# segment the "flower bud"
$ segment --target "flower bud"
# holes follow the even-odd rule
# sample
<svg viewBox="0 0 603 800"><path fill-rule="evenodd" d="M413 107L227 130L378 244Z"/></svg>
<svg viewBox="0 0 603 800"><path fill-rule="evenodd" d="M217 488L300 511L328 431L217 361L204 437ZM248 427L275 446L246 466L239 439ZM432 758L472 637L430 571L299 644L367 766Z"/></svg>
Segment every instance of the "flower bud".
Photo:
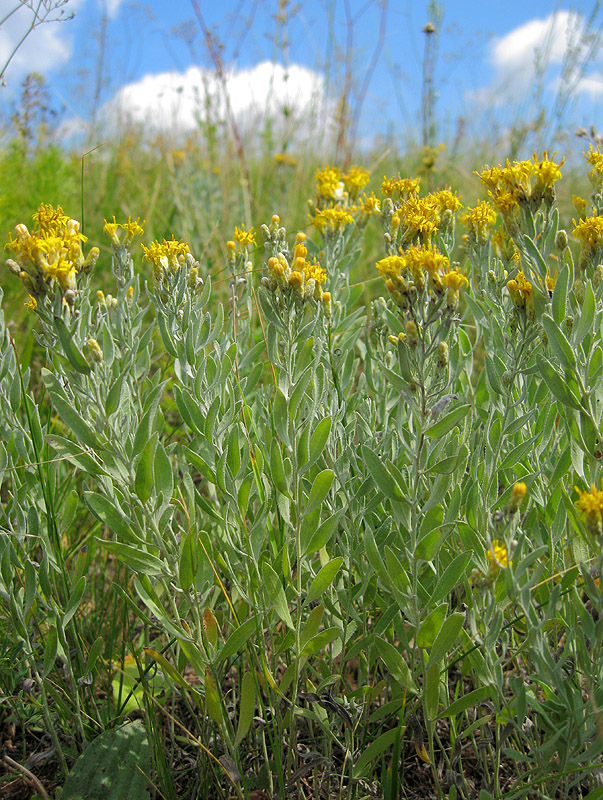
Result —
<svg viewBox="0 0 603 800"><path fill-rule="evenodd" d="M563 252L568 246L568 236L566 230L560 229L557 233L555 239L555 246L559 251Z"/></svg>
<svg viewBox="0 0 603 800"><path fill-rule="evenodd" d="M103 352L96 339L92 338L86 339L85 348L90 358L94 363L98 364L102 363L103 359Z"/></svg>

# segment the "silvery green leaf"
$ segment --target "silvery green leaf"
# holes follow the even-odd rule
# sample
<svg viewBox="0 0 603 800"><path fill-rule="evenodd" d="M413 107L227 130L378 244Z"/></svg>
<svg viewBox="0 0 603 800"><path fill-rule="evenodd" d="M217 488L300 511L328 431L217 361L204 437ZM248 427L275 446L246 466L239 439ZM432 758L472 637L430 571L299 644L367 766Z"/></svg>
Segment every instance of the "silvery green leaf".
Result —
<svg viewBox="0 0 603 800"><path fill-rule="evenodd" d="M73 342L73 332L69 331L62 318L58 316L54 316L54 326L66 356L69 361L75 370L80 373L85 375L89 375L91 371L90 367L84 356Z"/></svg>

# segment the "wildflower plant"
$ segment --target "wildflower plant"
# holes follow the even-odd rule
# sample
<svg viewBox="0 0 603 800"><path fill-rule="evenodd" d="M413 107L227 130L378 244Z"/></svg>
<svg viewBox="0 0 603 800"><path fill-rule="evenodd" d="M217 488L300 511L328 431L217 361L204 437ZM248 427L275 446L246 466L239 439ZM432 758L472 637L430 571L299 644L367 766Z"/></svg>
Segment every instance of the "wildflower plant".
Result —
<svg viewBox="0 0 603 800"><path fill-rule="evenodd" d="M0 589L6 634L65 773L100 731L117 726L138 705L154 752L152 780L166 796L176 797L182 753L199 768L195 796L286 797L294 790L354 799L377 790L391 800L419 774L438 797L579 797L596 790L600 741L601 496L603 268L599 262L597 153L589 152L594 194L569 234L560 229L554 189L563 163L547 157L482 170L478 177L491 196L466 209L451 188L424 194L415 177L384 178L380 197L365 194L370 175L359 167L319 170L310 210L311 232L290 233L277 215L227 234L223 250L228 289L219 303L203 255L175 236L139 246L144 223L106 221L114 285L93 292L89 275L99 255L64 211L45 205L8 240L8 264L28 292L44 360L39 384L20 366L3 322L0 327L0 466L4 501L0 542ZM380 281L380 297L372 301L350 279L367 226L380 223L384 253L370 267Z"/></svg>

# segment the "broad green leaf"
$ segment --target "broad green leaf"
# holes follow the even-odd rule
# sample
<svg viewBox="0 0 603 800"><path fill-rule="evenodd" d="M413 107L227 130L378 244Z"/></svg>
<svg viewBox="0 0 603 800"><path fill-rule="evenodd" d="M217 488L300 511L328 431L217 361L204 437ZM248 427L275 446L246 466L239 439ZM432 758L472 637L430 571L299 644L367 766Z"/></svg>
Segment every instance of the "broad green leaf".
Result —
<svg viewBox="0 0 603 800"><path fill-rule="evenodd" d="M430 561L434 558L445 538L445 533L441 530L436 528L430 531L420 539L415 549L414 557L421 560Z"/></svg>
<svg viewBox="0 0 603 800"><path fill-rule="evenodd" d="M573 348L557 323L547 314L542 315L542 323L551 348L555 356L561 365L566 369L573 369L576 365L576 357Z"/></svg>
<svg viewBox="0 0 603 800"><path fill-rule="evenodd" d="M398 734L398 728L394 727L379 736L375 739L363 750L354 766L354 776L359 777L367 766L392 746Z"/></svg>
<svg viewBox="0 0 603 800"><path fill-rule="evenodd" d="M311 611L301 633L300 640L300 646L302 650L305 644L316 635L319 631L324 611L324 605L318 604Z"/></svg>
<svg viewBox="0 0 603 800"><path fill-rule="evenodd" d="M186 592L192 586L197 569L197 534L194 530L188 532L184 538L182 544L182 550L180 556L178 573L179 571L180 588Z"/></svg>
<svg viewBox="0 0 603 800"><path fill-rule="evenodd" d="M286 480L280 442L274 437L271 442L270 457L270 463L271 477L277 490L283 494L289 497L289 491Z"/></svg>
<svg viewBox="0 0 603 800"><path fill-rule="evenodd" d="M417 645L422 648L427 648L431 647L442 626L448 607L448 603L445 603L433 609L423 622L420 627L417 637Z"/></svg>
<svg viewBox="0 0 603 800"><path fill-rule="evenodd" d="M212 720L221 727L223 723L223 716L222 705L220 701L220 694L210 669L208 666L205 672L205 678L204 683L206 707L208 713Z"/></svg>
<svg viewBox="0 0 603 800"><path fill-rule="evenodd" d="M455 557L438 579L428 604L429 607L435 605L442 600L448 597L450 593L464 578L467 565L470 561L472 556L472 552L464 552Z"/></svg>
<svg viewBox="0 0 603 800"><path fill-rule="evenodd" d="M327 519L307 537L302 537L301 544L303 555L309 555L319 550L327 544L337 529L341 518L341 513L336 513ZM309 519L310 515L307 515L304 520ZM304 530L304 526L302 522L302 535Z"/></svg>
<svg viewBox="0 0 603 800"><path fill-rule="evenodd" d="M289 628L293 629L294 627L288 606L285 593L280 579L272 567L266 561L262 565L262 575L264 586L276 612L280 618Z"/></svg>
<svg viewBox="0 0 603 800"><path fill-rule="evenodd" d="M438 719L451 717L461 713L467 709L478 704L484 700L491 699L493 695L493 690L491 686L482 686L457 699L447 708L438 715Z"/></svg>
<svg viewBox="0 0 603 800"><path fill-rule="evenodd" d="M119 376L114 381L107 395L105 406L105 414L109 417L119 409L121 399L125 383L126 383L125 378L129 371L129 367Z"/></svg>
<svg viewBox="0 0 603 800"><path fill-rule="evenodd" d="M171 500L174 488L173 466L165 449L160 441L158 441L154 458L153 471L155 488L156 494L162 493L164 503L168 503Z"/></svg>
<svg viewBox="0 0 603 800"><path fill-rule="evenodd" d="M433 663L428 666L425 681L424 693L426 713L429 720L433 720L436 718L439 702L439 694L440 678L439 667L437 663Z"/></svg>
<svg viewBox="0 0 603 800"><path fill-rule="evenodd" d="M470 408L470 404L465 404L456 407L451 411L425 430L425 435L434 438L439 438L443 436L459 424L466 415Z"/></svg>
<svg viewBox="0 0 603 800"><path fill-rule="evenodd" d="M538 369L552 394L564 405L580 411L581 405L579 400L568 387L566 381L548 361L541 356L537 355L536 362Z"/></svg>
<svg viewBox="0 0 603 800"><path fill-rule="evenodd" d="M67 626L75 614L79 606L86 587L86 579L84 575L82 575L73 588L66 606L62 621L63 630Z"/></svg>
<svg viewBox="0 0 603 800"><path fill-rule="evenodd" d="M417 688L411 674L407 663L399 651L390 643L376 636L375 644L380 656L383 660L389 672L392 676L403 689L417 694Z"/></svg>
<svg viewBox="0 0 603 800"><path fill-rule="evenodd" d="M51 391L50 394L51 403L69 430L80 443L87 445L93 449L101 449L98 440L92 428L82 418L69 402L68 402L60 395Z"/></svg>
<svg viewBox="0 0 603 800"><path fill-rule="evenodd" d="M138 720L118 727L106 730L90 743L76 761L72 768L61 793L62 800L130 800L146 797L149 783L152 779L151 760L151 752L145 728L142 721Z"/></svg>
<svg viewBox="0 0 603 800"><path fill-rule="evenodd" d="M455 644L458 637L459 631L463 624L465 618L463 614L459 612L455 612L448 617L443 624L430 650L428 664L438 664Z"/></svg>
<svg viewBox="0 0 603 800"><path fill-rule="evenodd" d="M241 467L241 449L239 441L239 430L238 425L233 425L228 439L227 450L227 462L233 477L236 477Z"/></svg>
<svg viewBox="0 0 603 800"><path fill-rule="evenodd" d="M150 498L153 490L154 482L154 477L153 470L155 453L158 441L158 434L156 431L150 438L144 448L141 455L136 469L135 480L135 490L138 497L142 503L146 503Z"/></svg>
<svg viewBox="0 0 603 800"><path fill-rule="evenodd" d="M501 470L513 467L521 461L525 454L533 450L536 442L541 438L541 433L525 441L522 442L516 446L503 458L497 468Z"/></svg>
<svg viewBox="0 0 603 800"><path fill-rule="evenodd" d="M309 452L309 460L308 465L312 465L321 455L328 439L330 433L332 422L331 417L326 417L317 425L310 439Z"/></svg>
<svg viewBox="0 0 603 800"><path fill-rule="evenodd" d="M55 315L53 320L56 331L64 352L67 358L76 371L84 375L89 375L91 371L90 367L84 356L73 342L73 335L68 329L65 323L61 317Z"/></svg>
<svg viewBox="0 0 603 800"><path fill-rule="evenodd" d="M93 643L89 650L84 671L84 675L87 675L93 671L99 658L102 653L104 645L104 639L100 635Z"/></svg>
<svg viewBox="0 0 603 800"><path fill-rule="evenodd" d="M83 497L86 504L96 518L121 540L128 542L137 542L142 543L142 541L133 531L131 525L121 512L114 504L111 500L103 495L90 491L84 493Z"/></svg>
<svg viewBox="0 0 603 800"><path fill-rule="evenodd" d="M162 573L165 565L159 558L136 547L116 542L110 542L100 539L99 541L105 549L112 553L127 566L135 572L148 575L156 575Z"/></svg>
<svg viewBox="0 0 603 800"><path fill-rule="evenodd" d="M241 686L239 709L239 719L234 743L236 748L243 741L249 730L255 714L256 704L256 691L255 680L251 672L247 671L243 675Z"/></svg>
<svg viewBox="0 0 603 800"><path fill-rule="evenodd" d="M588 333L592 331L595 314L595 308L596 306L594 293L592 288L591 281L585 281L585 292L584 301L581 307L581 313L577 326L574 327L573 337L575 344L580 344Z"/></svg>
<svg viewBox="0 0 603 800"><path fill-rule="evenodd" d="M342 635L342 631L339 627L333 626L320 632L311 638L303 647L300 655L303 657L311 657L322 650Z"/></svg>
<svg viewBox="0 0 603 800"><path fill-rule="evenodd" d="M244 622L232 632L226 641L219 654L218 658L221 662L239 653L243 648L251 636L256 632L257 624L255 617L251 617Z"/></svg>
<svg viewBox="0 0 603 800"><path fill-rule="evenodd" d="M562 266L558 275L553 293L552 302L552 308L553 318L557 325L561 325L566 317L566 309L568 288L569 270L566 266Z"/></svg>
<svg viewBox="0 0 603 800"><path fill-rule="evenodd" d="M190 464L196 469L211 483L216 484L217 480L215 472L199 454L187 447L183 447L183 452Z"/></svg>
<svg viewBox="0 0 603 800"><path fill-rule="evenodd" d="M547 265L534 239L536 231L532 230L529 237L524 231L523 242L527 250L531 260L543 280L545 279L548 271ZM532 215L526 215L525 221L529 227L533 227L534 224Z"/></svg>
<svg viewBox="0 0 603 800"><path fill-rule="evenodd" d="M396 482L381 460L378 455L368 448L363 446L362 451L363 459L368 468L370 473L373 478L378 489L388 498L395 501L400 501L404 498Z"/></svg>
<svg viewBox="0 0 603 800"><path fill-rule="evenodd" d="M91 454L83 449L81 445L64 437L52 434L46 436L46 441L59 457L63 458L85 473L96 476L105 474L105 470Z"/></svg>
<svg viewBox="0 0 603 800"><path fill-rule="evenodd" d="M331 560L321 568L313 580L307 593L305 602L308 604L314 601L326 591L333 581L343 562L343 557L336 557Z"/></svg>
<svg viewBox="0 0 603 800"><path fill-rule="evenodd" d="M304 513L306 515L321 505L327 496L333 482L334 476L333 470L329 469L325 469L316 476L312 485Z"/></svg>
<svg viewBox="0 0 603 800"><path fill-rule="evenodd" d="M273 418L274 430L283 444L289 449L291 449L288 426L289 425L288 406L287 399L279 388L274 397L272 414Z"/></svg>

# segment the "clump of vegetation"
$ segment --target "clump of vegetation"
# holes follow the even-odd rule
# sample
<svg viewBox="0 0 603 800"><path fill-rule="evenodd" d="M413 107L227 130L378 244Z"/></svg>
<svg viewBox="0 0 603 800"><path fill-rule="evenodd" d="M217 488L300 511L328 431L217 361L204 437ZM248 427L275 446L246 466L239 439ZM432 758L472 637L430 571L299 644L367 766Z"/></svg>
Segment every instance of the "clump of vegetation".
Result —
<svg viewBox="0 0 603 800"><path fill-rule="evenodd" d="M160 237L140 247L148 223L106 214L103 249L90 245L79 224L56 205L42 204L30 225L18 224L8 243L8 267L30 296L28 305L43 363L39 380L19 364L20 343L2 329L0 362L2 506L0 561L2 611L0 681L13 724L40 737L70 798L85 779L91 792L110 791L94 760L108 747L134 764L130 743L135 737L150 796L179 797L421 797L426 793L461 798L598 797L600 752L603 493L602 485L603 153L589 149L591 197L576 200L571 231L561 228L555 190L564 163L547 156L482 169L477 175L490 196L467 208L451 188L422 192L419 178L392 176L368 194L369 172L359 167L318 169L304 232L289 233L283 213L238 224L222 249L222 263L210 262L186 238ZM359 264L370 236L384 248L371 264ZM216 295L211 273L228 275L227 285ZM122 733L94 747L87 745L116 728ZM102 290L90 289L96 270L103 276ZM377 279L351 281L351 272Z"/></svg>

